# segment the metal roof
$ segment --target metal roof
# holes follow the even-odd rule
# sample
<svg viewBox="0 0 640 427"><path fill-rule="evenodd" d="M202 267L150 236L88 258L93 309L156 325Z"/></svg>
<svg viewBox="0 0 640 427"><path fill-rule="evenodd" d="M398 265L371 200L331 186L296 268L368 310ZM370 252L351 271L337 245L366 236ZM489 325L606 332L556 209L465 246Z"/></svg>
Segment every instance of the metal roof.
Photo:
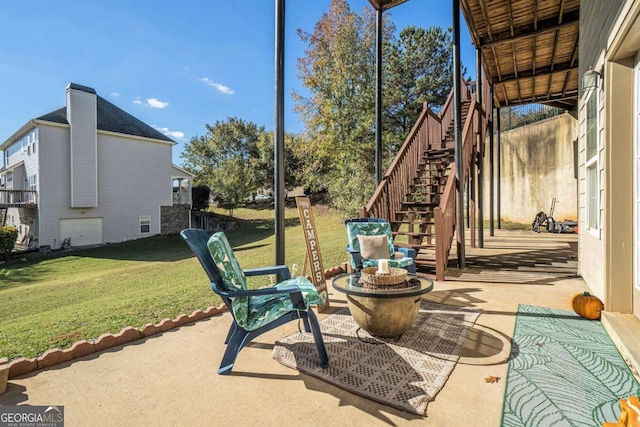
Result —
<svg viewBox="0 0 640 427"><path fill-rule="evenodd" d="M508 106L532 103L541 103L572 110L577 106L579 78L578 65L579 9L581 0L461 0L461 8L469 29L473 44L481 50L483 68L490 83L494 85L494 100L497 106Z"/></svg>

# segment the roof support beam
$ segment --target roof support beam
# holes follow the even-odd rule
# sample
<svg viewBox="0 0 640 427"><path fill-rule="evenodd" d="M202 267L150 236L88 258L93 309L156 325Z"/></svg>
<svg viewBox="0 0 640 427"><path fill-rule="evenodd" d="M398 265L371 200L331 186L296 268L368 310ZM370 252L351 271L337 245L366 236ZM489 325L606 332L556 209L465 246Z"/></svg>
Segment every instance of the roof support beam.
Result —
<svg viewBox="0 0 640 427"><path fill-rule="evenodd" d="M503 80L502 75L500 68L500 64L494 47L491 48L495 64L498 76L498 81L502 81ZM483 52L485 51L483 50L482 50Z"/></svg>
<svg viewBox="0 0 640 427"><path fill-rule="evenodd" d="M552 18L537 22L538 29L537 31L529 25L514 28L512 37L511 30L501 32L496 34L492 34L492 39L485 38L480 40L481 48L485 49L507 42L513 42L535 36L537 36L560 30L564 28L579 24L579 11L573 11L567 13L560 18ZM561 19L563 23L557 24L557 19Z"/></svg>
<svg viewBox="0 0 640 427"><path fill-rule="evenodd" d="M577 65L572 61L570 62L562 63L551 66L536 68L535 74L529 70L504 76L501 80L496 80L492 81L492 84L497 85L501 85L533 78L543 75L557 73L562 73L570 70L577 69Z"/></svg>
<svg viewBox="0 0 640 427"><path fill-rule="evenodd" d="M551 59L551 71L555 70L554 69L557 51L558 41L559 35L559 31L556 31L554 37L553 49Z"/></svg>
<svg viewBox="0 0 640 427"><path fill-rule="evenodd" d="M561 2L558 17L558 24L561 24L562 22L564 10L565 2L565 0L561 0Z"/></svg>
<svg viewBox="0 0 640 427"><path fill-rule="evenodd" d="M514 31L513 16L511 4L511 1L507 1L508 15L510 31L510 35L512 39L513 38L515 34Z"/></svg>
<svg viewBox="0 0 640 427"><path fill-rule="evenodd" d="M488 37L489 37L489 40L493 40L493 36L491 26L491 22L488 16L488 14L486 6L484 0L478 0L479 5L486 25ZM482 44L481 42L480 40L480 44Z"/></svg>

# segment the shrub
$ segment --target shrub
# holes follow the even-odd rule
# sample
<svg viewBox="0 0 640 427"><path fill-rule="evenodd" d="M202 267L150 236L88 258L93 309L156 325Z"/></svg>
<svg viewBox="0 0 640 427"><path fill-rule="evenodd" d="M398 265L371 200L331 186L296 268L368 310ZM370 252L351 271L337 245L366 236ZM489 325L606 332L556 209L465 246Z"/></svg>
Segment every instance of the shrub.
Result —
<svg viewBox="0 0 640 427"><path fill-rule="evenodd" d="M0 257L6 260L9 258L13 249L18 236L18 231L16 227L10 226L2 226L0 229Z"/></svg>
<svg viewBox="0 0 640 427"><path fill-rule="evenodd" d="M210 189L207 185L201 185L192 187L192 206L193 210L202 211L206 211L209 205Z"/></svg>

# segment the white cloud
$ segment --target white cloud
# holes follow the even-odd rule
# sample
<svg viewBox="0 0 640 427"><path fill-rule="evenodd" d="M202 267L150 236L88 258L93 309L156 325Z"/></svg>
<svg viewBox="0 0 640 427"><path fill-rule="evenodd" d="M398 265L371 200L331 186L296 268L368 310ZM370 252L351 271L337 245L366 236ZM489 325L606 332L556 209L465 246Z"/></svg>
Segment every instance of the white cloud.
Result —
<svg viewBox="0 0 640 427"><path fill-rule="evenodd" d="M170 130L166 127L161 127L154 125L151 126L165 135L181 140L184 140L184 133L180 131L172 131Z"/></svg>
<svg viewBox="0 0 640 427"><path fill-rule="evenodd" d="M234 91L227 86L221 84L213 81L207 77L201 79L207 86L211 86L218 90L219 91L224 94L230 95L234 94Z"/></svg>
<svg viewBox="0 0 640 427"><path fill-rule="evenodd" d="M147 102L147 106L154 108L162 109L168 106L169 104L168 102L164 102L159 100L155 98L150 98L146 100Z"/></svg>
<svg viewBox="0 0 640 427"><path fill-rule="evenodd" d="M120 93L116 92L112 92L111 91L110 96L114 98L118 98L122 95Z"/></svg>
<svg viewBox="0 0 640 427"><path fill-rule="evenodd" d="M144 105L148 107L160 109L162 109L166 108L169 104L168 102L164 102L159 100L155 98L147 98L144 102L142 101L140 96L139 96L134 99L133 103L137 105Z"/></svg>

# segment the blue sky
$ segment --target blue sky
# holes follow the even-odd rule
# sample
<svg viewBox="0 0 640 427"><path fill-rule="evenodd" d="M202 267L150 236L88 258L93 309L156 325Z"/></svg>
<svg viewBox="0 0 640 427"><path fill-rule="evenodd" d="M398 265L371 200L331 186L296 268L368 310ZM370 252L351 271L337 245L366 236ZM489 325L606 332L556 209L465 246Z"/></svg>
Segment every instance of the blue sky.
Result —
<svg viewBox="0 0 640 427"><path fill-rule="evenodd" d="M180 153L190 138L205 133L205 124L236 116L272 129L274 122L274 0L188 0L181 2L165 0L60 0L3 0L0 10L0 79L0 142L5 140L29 120L64 106L66 85L71 82L93 87L99 95L150 125L159 129L178 142L173 151L173 163L182 164ZM303 129L292 109L291 90L303 90L297 78L296 59L304 54L305 47L296 34L297 27L310 32L330 4L330 0L286 0L285 69L285 129L289 133ZM452 25L452 1L411 0L388 11L398 30L409 25L423 27ZM466 23L461 18L462 60L471 75L475 74L475 52L467 32ZM370 4L367 0L349 0L350 7L359 13Z"/></svg>

